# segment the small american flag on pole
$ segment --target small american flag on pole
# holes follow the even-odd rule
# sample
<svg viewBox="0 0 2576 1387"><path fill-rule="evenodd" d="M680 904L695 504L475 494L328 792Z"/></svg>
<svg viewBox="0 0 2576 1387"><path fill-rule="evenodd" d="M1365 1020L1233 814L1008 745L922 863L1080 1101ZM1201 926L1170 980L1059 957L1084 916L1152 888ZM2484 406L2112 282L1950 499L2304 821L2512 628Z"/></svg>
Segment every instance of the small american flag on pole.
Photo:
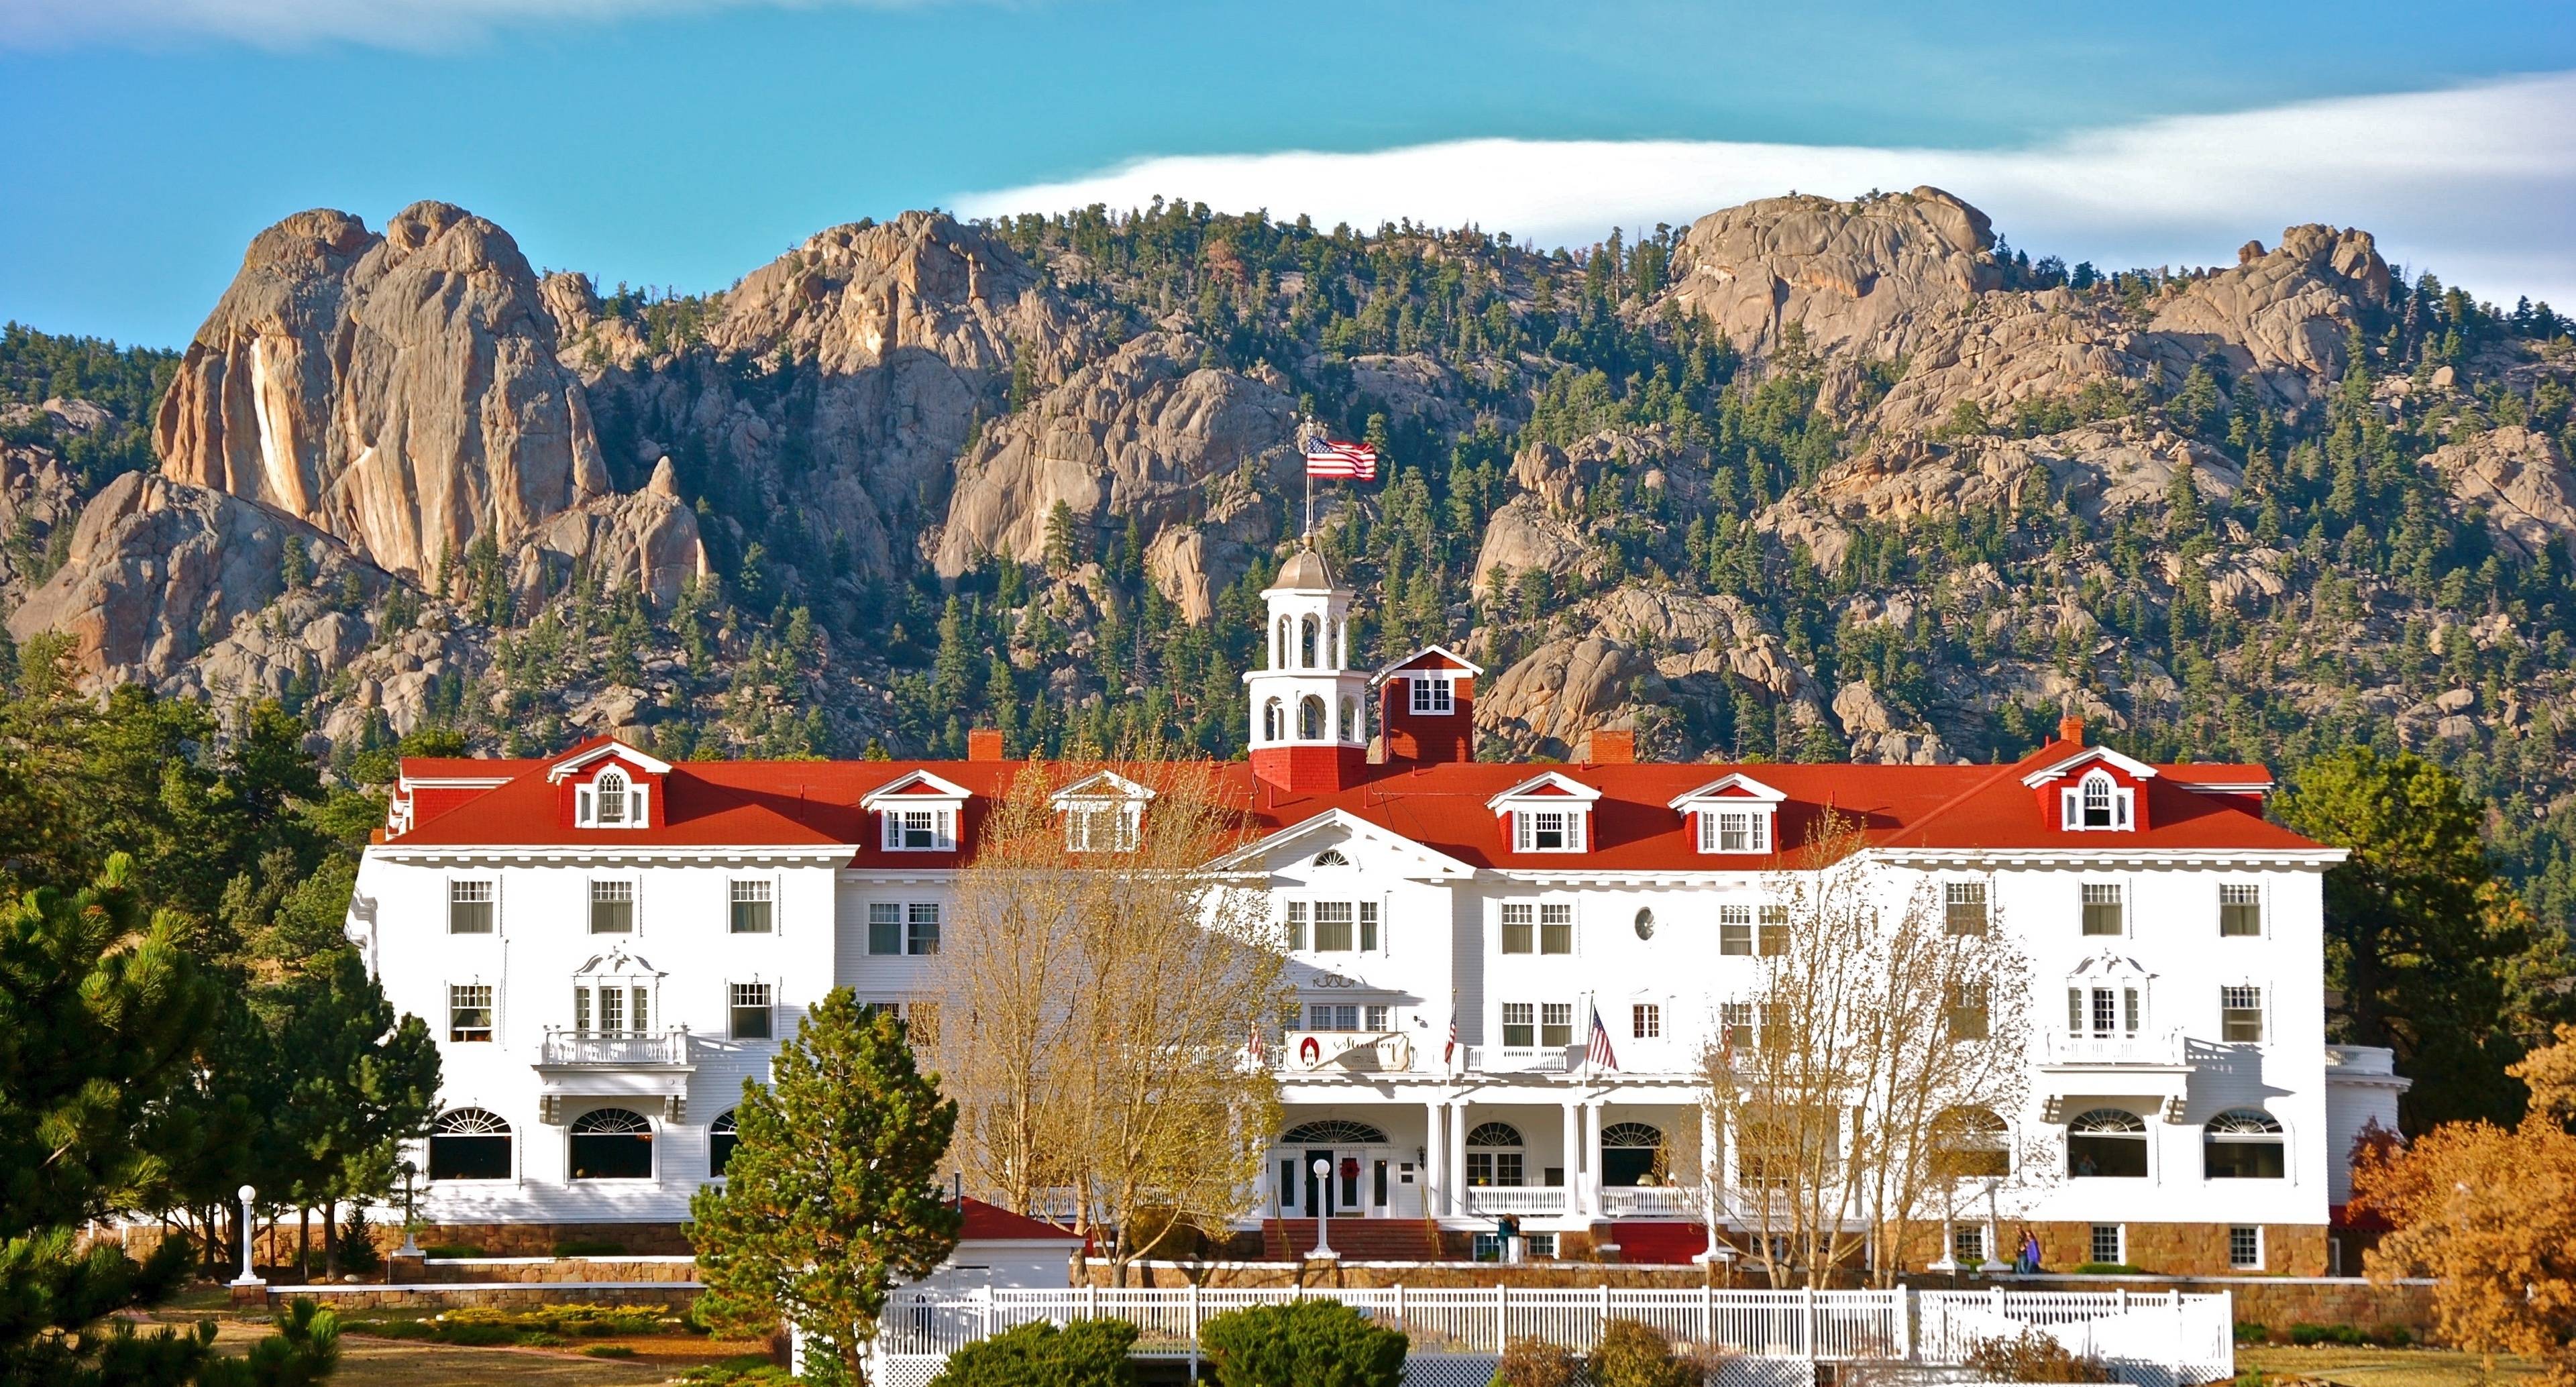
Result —
<svg viewBox="0 0 2576 1387"><path fill-rule="evenodd" d="M1257 1023L1249 1028L1248 1043L1247 1047L1251 1059L1256 1066L1267 1068L1267 1043L1262 1027Z"/></svg>
<svg viewBox="0 0 2576 1387"><path fill-rule="evenodd" d="M1596 1004L1592 1009L1589 1042L1586 1059L1587 1064L1600 1068L1615 1070L1619 1067L1614 1054L1610 1037Z"/></svg>
<svg viewBox="0 0 2576 1387"><path fill-rule="evenodd" d="M1321 437L1310 437L1303 446L1308 477L1339 477L1362 481L1374 481L1377 472L1378 454L1372 445L1336 441Z"/></svg>
<svg viewBox="0 0 2576 1387"><path fill-rule="evenodd" d="M1458 1023L1455 1010L1453 1005L1453 1012L1443 1053L1442 1060L1444 1068L1451 1063L1458 1045Z"/></svg>

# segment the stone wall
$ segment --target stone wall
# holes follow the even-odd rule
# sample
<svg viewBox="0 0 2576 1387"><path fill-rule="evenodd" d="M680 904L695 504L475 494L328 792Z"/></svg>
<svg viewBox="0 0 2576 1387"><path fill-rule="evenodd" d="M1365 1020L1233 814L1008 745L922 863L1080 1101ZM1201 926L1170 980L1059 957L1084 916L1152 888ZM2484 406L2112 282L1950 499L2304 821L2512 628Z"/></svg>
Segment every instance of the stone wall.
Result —
<svg viewBox="0 0 2576 1387"><path fill-rule="evenodd" d="M419 1230L416 1241L422 1246L471 1244L490 1257L551 1257L557 1245L569 1242L615 1243L624 1253L648 1256L691 1255L693 1251L679 1223L478 1223L426 1225Z"/></svg>
<svg viewBox="0 0 2576 1387"><path fill-rule="evenodd" d="M527 1284L619 1282L688 1282L697 1279L694 1259L644 1261L629 1259L591 1258L566 1258L539 1260L483 1258L433 1261L424 1266L419 1275L401 1278L414 1284L440 1284L510 1282Z"/></svg>
<svg viewBox="0 0 2576 1387"><path fill-rule="evenodd" d="M453 1287L417 1286L334 1288L318 1296L309 1288L271 1286L266 1297L272 1310L301 1295L317 1299L336 1312L382 1308L457 1309L470 1307L521 1308L557 1303L629 1306L657 1306L683 1310L701 1293L696 1285L661 1288L529 1285L502 1287Z"/></svg>
<svg viewBox="0 0 2576 1387"><path fill-rule="evenodd" d="M2174 1276L2225 1276L2231 1274L2228 1224L2130 1222L2125 1224L2126 1262L2144 1271ZM2314 1277L2328 1274L2327 1229L2321 1225L2264 1225L2263 1234L2265 1264L2260 1270L2264 1275ZM2007 1226L1998 1231L2007 1259L2022 1227L2028 1227L2041 1241L2042 1267L2060 1271L2090 1260L2091 1223L2047 1222Z"/></svg>

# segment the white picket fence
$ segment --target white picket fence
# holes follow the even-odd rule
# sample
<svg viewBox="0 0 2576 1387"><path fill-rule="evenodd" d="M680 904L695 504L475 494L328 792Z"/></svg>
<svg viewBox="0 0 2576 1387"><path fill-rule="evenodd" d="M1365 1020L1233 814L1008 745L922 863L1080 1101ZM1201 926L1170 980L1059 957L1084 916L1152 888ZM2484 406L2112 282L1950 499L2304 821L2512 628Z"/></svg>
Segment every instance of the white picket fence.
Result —
<svg viewBox="0 0 2576 1387"><path fill-rule="evenodd" d="M1311 1299L1335 1299L1408 1336L1421 1359L1495 1355L1512 1339L1534 1336L1576 1351L1589 1349L1610 1319L1638 1320L1654 1326L1673 1341L1734 1358L1816 1363L1882 1362L1937 1367L1959 1366L1978 1342L2040 1332L2110 1365L2121 1381L2141 1387L2175 1387L2233 1377L2233 1319L2229 1295L1871 1291L1444 1288L1365 1289L903 1289L891 1295L875 1350L888 1382L910 1379L914 1364L936 1364L964 1345L1028 1322L1112 1318L1139 1326L1139 1357L1195 1358L1200 1324L1228 1310Z"/></svg>

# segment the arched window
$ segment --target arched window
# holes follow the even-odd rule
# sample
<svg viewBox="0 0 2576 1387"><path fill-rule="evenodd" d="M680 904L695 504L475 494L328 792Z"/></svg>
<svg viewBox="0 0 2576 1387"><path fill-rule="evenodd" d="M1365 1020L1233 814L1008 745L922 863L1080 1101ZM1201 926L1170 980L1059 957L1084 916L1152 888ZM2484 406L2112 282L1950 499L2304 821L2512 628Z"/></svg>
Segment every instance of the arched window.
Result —
<svg viewBox="0 0 2576 1387"><path fill-rule="evenodd" d="M1347 742L1361 740L1360 718L1357 701L1347 697L1340 702L1341 716L1337 739Z"/></svg>
<svg viewBox="0 0 2576 1387"><path fill-rule="evenodd" d="M1603 1184L1614 1187L1650 1186L1664 1183L1665 1177L1657 1172L1663 1146L1663 1134L1655 1127L1644 1123L1629 1122L1607 1125L1601 1133Z"/></svg>
<svg viewBox="0 0 2576 1387"><path fill-rule="evenodd" d="M1466 1165L1468 1185L1476 1187L1519 1187L1524 1183L1525 1167L1522 1137L1515 1127L1505 1123L1489 1122L1474 1127L1466 1136Z"/></svg>
<svg viewBox="0 0 2576 1387"><path fill-rule="evenodd" d="M622 825L627 822L627 778L614 768L601 772L592 786L595 808L595 822L603 826Z"/></svg>
<svg viewBox="0 0 2576 1387"><path fill-rule="evenodd" d="M1933 1172L1936 1178L1957 1180L2008 1176L2011 1164L2007 1122L1989 1109L1978 1106L1947 1109L1936 1118Z"/></svg>
<svg viewBox="0 0 2576 1387"><path fill-rule="evenodd" d="M1311 865L1316 868L1347 867L1351 864L1347 857L1338 849L1328 848L1314 858Z"/></svg>
<svg viewBox="0 0 2576 1387"><path fill-rule="evenodd" d="M1276 742L1285 740L1285 713L1281 700L1274 697L1265 702L1263 710L1263 738L1265 742Z"/></svg>
<svg viewBox="0 0 2576 1387"><path fill-rule="evenodd" d="M1321 666L1321 629L1319 620L1312 614L1299 619L1299 651L1301 667L1311 669Z"/></svg>
<svg viewBox="0 0 2576 1387"><path fill-rule="evenodd" d="M650 1123L641 1115L623 1108L599 1108L584 1114L573 1122L569 1138L570 1155L569 1178L576 1180L651 1179L653 1172L653 1133Z"/></svg>
<svg viewBox="0 0 2576 1387"><path fill-rule="evenodd" d="M2249 1108L2223 1112L2208 1123L2203 1134L2204 1172L2206 1179L2277 1179L2285 1177L2285 1143L2282 1125L2267 1113Z"/></svg>
<svg viewBox="0 0 2576 1387"><path fill-rule="evenodd" d="M1299 740L1320 741L1325 737L1324 725L1326 706L1321 697L1309 694L1299 700L1298 735Z"/></svg>
<svg viewBox="0 0 2576 1387"><path fill-rule="evenodd" d="M710 1124L708 1141L709 1173L711 1178L723 1178L738 1141L738 1125L735 1111L729 1109L720 1115Z"/></svg>
<svg viewBox="0 0 2576 1387"><path fill-rule="evenodd" d="M1389 1144L1389 1139L1382 1130L1364 1123L1339 1119L1326 1119L1301 1124L1287 1130L1280 1139L1281 1144L1302 1146L1381 1145Z"/></svg>
<svg viewBox="0 0 2576 1387"><path fill-rule="evenodd" d="M512 1131L508 1123L485 1109L468 1107L449 1111L437 1120L428 1139L428 1178L432 1180L505 1180L513 1177Z"/></svg>
<svg viewBox="0 0 2576 1387"><path fill-rule="evenodd" d="M2134 790L2118 786L2108 772L2097 768L2084 776L2076 785L2061 792L2061 824L2067 830L2127 830L2133 826Z"/></svg>
<svg viewBox="0 0 2576 1387"><path fill-rule="evenodd" d="M2097 772L2086 777L2082 785L2082 813L2084 826L2088 828L2109 828L2112 822L2113 787L2107 775Z"/></svg>
<svg viewBox="0 0 2576 1387"><path fill-rule="evenodd" d="M2067 1151L2069 1175L2084 1178L2144 1178L2148 1175L2147 1130L2144 1120L2135 1113L2119 1109L2102 1108L2084 1112L2068 1124Z"/></svg>
<svg viewBox="0 0 2576 1387"><path fill-rule="evenodd" d="M1270 668L1281 669L1287 668L1292 641L1292 624L1289 617L1283 615L1277 620Z"/></svg>

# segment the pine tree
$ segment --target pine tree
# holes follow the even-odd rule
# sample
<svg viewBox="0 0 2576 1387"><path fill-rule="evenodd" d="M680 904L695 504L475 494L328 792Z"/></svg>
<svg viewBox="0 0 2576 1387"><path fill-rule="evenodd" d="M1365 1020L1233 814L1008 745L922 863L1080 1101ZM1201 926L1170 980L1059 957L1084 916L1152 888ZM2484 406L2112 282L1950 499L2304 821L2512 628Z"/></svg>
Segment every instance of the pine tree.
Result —
<svg viewBox="0 0 2576 1387"><path fill-rule="evenodd" d="M863 1382L860 1357L895 1280L923 1277L947 1258L957 1240L962 1213L946 1201L939 1177L957 1119L957 1104L941 1098L936 1076L920 1073L902 1023L889 1011L863 1007L848 987L839 987L808 1013L773 1062L771 1088L747 1079L737 1113L739 1140L723 1187L705 1186L692 1199L691 1229L710 1319L727 1328L762 1333L786 1321L804 1334L807 1382Z"/></svg>

